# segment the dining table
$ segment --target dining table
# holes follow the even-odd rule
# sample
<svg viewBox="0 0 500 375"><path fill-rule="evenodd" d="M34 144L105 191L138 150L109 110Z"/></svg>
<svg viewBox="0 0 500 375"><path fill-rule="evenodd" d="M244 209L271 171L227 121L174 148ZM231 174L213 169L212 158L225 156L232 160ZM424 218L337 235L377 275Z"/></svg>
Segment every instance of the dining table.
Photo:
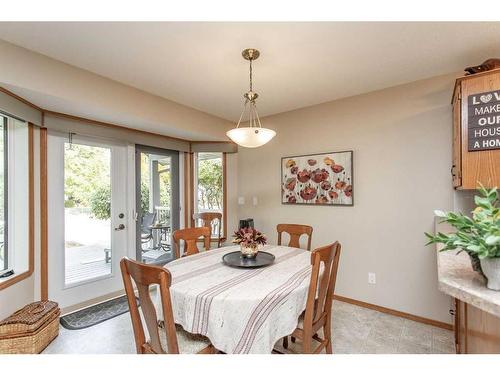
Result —
<svg viewBox="0 0 500 375"><path fill-rule="evenodd" d="M293 332L297 326L300 315L305 309L312 268L310 252L302 249L284 246L267 245L261 250L275 255L274 263L265 267L257 268L241 268L229 266L223 263L222 258L225 254L239 250L239 246L229 246L202 252L175 260L163 266L172 274L170 292L175 323L182 326L185 331L207 337L216 349L229 354L270 354L277 341ZM161 301L157 300L157 309L160 321L162 318Z"/></svg>

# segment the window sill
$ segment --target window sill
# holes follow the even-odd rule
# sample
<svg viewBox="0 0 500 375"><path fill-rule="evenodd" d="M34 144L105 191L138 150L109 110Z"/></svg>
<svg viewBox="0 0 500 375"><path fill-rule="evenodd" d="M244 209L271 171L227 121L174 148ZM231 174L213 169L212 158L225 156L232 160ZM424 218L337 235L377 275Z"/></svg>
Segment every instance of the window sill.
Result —
<svg viewBox="0 0 500 375"><path fill-rule="evenodd" d="M0 290L6 289L7 288L31 276L33 272L32 270L26 270L26 271L19 273L16 272L15 274L6 278L0 280Z"/></svg>

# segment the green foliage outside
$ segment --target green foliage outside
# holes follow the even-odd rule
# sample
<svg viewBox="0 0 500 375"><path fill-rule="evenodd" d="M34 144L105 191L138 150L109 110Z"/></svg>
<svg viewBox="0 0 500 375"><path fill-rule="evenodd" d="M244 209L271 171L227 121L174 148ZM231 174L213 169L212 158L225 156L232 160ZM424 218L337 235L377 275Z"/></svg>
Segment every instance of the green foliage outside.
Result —
<svg viewBox="0 0 500 375"><path fill-rule="evenodd" d="M436 215L442 219L442 221L450 224L456 229L456 233L446 234L440 232L435 235L427 233L425 233L429 240L428 244L439 243L445 245L441 251L459 249L468 253L481 259L488 258L496 258L500 257L500 213L498 192L496 188L489 190L481 186L479 190L480 195L475 196L475 203L477 207L472 213L472 218L460 213L436 211Z"/></svg>
<svg viewBox="0 0 500 375"><path fill-rule="evenodd" d="M222 160L219 158L214 159L200 160L198 164L198 204L199 208L208 209L222 209L223 191L223 181Z"/></svg>
<svg viewBox="0 0 500 375"><path fill-rule="evenodd" d="M111 194L109 185L107 186L101 186L95 190L92 194L90 198L90 207L92 216L98 219L105 220L109 219L111 216ZM141 206L142 212L148 212L149 208L149 191L148 187L145 183L141 183Z"/></svg>
<svg viewBox="0 0 500 375"><path fill-rule="evenodd" d="M65 207L70 207L89 208L91 205L92 196L100 190L101 196L106 187L109 191L111 182L110 177L110 150L106 148L66 143L64 160L65 168Z"/></svg>

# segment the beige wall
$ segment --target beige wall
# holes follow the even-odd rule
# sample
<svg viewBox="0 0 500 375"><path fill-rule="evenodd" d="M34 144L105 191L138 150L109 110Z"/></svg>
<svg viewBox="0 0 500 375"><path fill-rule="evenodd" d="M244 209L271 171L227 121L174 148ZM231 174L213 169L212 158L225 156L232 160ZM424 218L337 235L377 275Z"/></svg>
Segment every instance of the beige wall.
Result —
<svg viewBox="0 0 500 375"><path fill-rule="evenodd" d="M452 138L450 101L455 75L447 75L264 118L263 125L277 130L277 136L269 144L257 149L240 149L238 156L238 195L245 197L246 204L239 207L239 217L253 217L257 227L269 235L271 243L276 242L275 225L281 222L310 224L314 227L313 247L338 240L343 244L336 294L449 323L450 298L437 290L436 258L433 248L425 248L424 231L433 231L433 209L452 209L455 204L450 174ZM295 206L280 204L280 157L285 156L325 152L337 150L354 150L354 195L355 203L353 207ZM368 285L368 272L376 272L377 285ZM254 206L251 199L256 196L259 204Z"/></svg>

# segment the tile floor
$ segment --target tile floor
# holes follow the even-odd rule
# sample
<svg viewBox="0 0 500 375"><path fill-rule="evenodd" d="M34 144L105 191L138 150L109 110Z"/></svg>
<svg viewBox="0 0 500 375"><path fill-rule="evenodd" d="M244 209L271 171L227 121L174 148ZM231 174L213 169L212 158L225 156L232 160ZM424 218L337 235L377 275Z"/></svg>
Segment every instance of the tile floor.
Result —
<svg viewBox="0 0 500 375"><path fill-rule="evenodd" d="M390 354L395 353L417 354L428 353L447 354L454 353L454 343L453 332L360 307L334 300L333 309L333 345L334 353L341 354L370 353ZM92 327L80 330L67 330L61 327L60 334L48 347L43 353L108 354L116 354L135 353L132 329L129 314L124 314Z"/></svg>

